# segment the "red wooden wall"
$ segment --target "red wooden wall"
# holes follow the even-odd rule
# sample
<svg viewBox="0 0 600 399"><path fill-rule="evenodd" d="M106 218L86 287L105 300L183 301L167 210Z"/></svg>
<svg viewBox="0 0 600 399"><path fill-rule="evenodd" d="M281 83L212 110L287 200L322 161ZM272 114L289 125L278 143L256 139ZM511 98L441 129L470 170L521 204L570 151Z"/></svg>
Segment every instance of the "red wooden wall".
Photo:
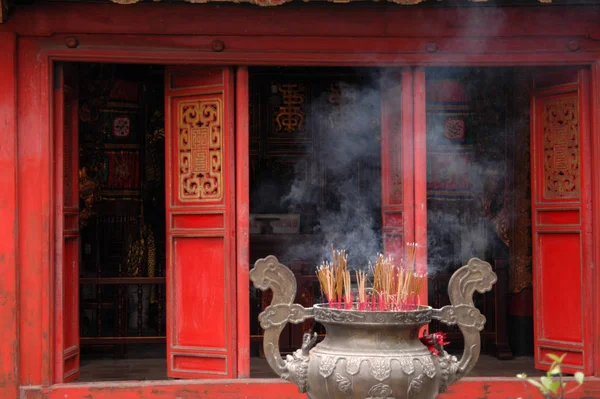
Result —
<svg viewBox="0 0 600 399"><path fill-rule="evenodd" d="M14 397L20 385L38 387L25 389L25 397L119 397L247 397L300 398L293 386L284 383L260 381L184 382L52 385L53 367L53 241L54 221L53 216L51 105L51 64L53 60L125 62L188 63L219 65L458 65L550 65L569 64L592 65L593 104L598 105L600 46L600 9L596 7L545 7L446 9L422 9L391 6L337 7L335 18L331 17L331 6L289 7L270 9L231 6L146 4L133 6L44 3L20 7L8 23L0 26L0 81L3 89L0 93L0 221L0 263L3 273L0 283L0 397ZM471 379L454 387L444 397L481 397L486 398L529 397L523 383L516 381ZM592 149L592 171L600 170L599 129L596 123L591 125ZM579 397L597 397L600 383L592 379ZM598 309L592 309L596 336L600 327ZM595 211L592 222L596 232L600 226L600 218ZM597 289L590 301L600 304L600 294ZM593 237L594 248L600 248L600 239L596 233ZM590 118L597 122L599 109L596 105ZM600 357L594 356L594 370L600 369ZM243 277L246 266L239 263L237 272ZM593 262L598 265L599 253L594 249ZM592 180L594 193L599 193L597 180ZM596 195L592 202L597 209L600 205Z"/></svg>

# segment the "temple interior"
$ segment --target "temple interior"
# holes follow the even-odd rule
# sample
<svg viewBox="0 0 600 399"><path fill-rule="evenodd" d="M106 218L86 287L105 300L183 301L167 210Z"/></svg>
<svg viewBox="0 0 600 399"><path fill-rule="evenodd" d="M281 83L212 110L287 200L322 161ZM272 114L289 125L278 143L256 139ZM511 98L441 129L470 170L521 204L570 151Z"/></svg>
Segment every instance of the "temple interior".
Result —
<svg viewBox="0 0 600 399"><path fill-rule="evenodd" d="M166 379L165 247L164 96L164 67L158 66L79 64L79 123L81 222L80 330L82 350L81 381ZM533 325L531 264L529 130L529 70L522 68L426 68L428 264L428 303L436 309L448 304L447 285L451 273L475 256L490 262L500 279L491 293L477 296L477 305L488 321L482 334L483 354L472 375L486 376L513 376L518 372L536 373L533 369ZM372 68L257 68L250 68L250 262L273 253L294 272L299 287L296 302L309 306L322 300L314 268L327 256L331 244L347 249L351 264L364 265L373 254L383 251L381 128L381 69ZM274 377L264 358L258 315L269 303L270 296L250 287L251 377ZM301 346L303 333L313 330L324 335L323 327L308 321L285 328L280 340L281 353L289 353ZM429 331L446 331L451 352L463 352L460 331L433 322Z"/></svg>

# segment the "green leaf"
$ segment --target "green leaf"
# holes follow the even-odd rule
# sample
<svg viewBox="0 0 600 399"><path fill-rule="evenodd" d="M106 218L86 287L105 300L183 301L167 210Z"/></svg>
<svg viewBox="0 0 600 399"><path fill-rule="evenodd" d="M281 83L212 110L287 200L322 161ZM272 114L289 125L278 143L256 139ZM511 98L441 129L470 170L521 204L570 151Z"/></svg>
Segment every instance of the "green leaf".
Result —
<svg viewBox="0 0 600 399"><path fill-rule="evenodd" d="M546 355L549 358L553 361L559 363L563 360L565 355L564 355L561 357L558 356L554 354L550 353Z"/></svg>
<svg viewBox="0 0 600 399"><path fill-rule="evenodd" d="M584 380L584 374L581 372L576 372L574 375L575 380L579 383L579 385L583 384Z"/></svg>
<svg viewBox="0 0 600 399"><path fill-rule="evenodd" d="M550 377L544 376L540 378L540 380L542 384L546 389L551 390L550 388L553 382L552 378Z"/></svg>
<svg viewBox="0 0 600 399"><path fill-rule="evenodd" d="M552 393L556 394L557 393L560 386L560 382L556 381L553 381L550 385L549 389Z"/></svg>
<svg viewBox="0 0 600 399"><path fill-rule="evenodd" d="M549 375L552 376L557 376L561 374L561 369L560 365L556 364L549 372Z"/></svg>

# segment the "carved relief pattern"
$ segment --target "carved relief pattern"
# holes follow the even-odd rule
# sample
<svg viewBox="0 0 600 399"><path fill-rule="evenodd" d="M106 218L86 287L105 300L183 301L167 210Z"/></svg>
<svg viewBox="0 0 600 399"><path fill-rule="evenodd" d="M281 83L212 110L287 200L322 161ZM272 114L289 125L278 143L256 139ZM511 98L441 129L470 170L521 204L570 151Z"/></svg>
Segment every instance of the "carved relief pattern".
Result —
<svg viewBox="0 0 600 399"><path fill-rule="evenodd" d="M339 391L344 393L347 395L352 395L353 391L352 386L352 384L349 379L348 379L344 377L338 373L336 373L335 378L337 385Z"/></svg>
<svg viewBox="0 0 600 399"><path fill-rule="evenodd" d="M327 309L315 307L313 311L315 320L319 321L328 322L343 322L350 323L359 321L365 318L364 314L356 314L348 312L341 312L331 311Z"/></svg>
<svg viewBox="0 0 600 399"><path fill-rule="evenodd" d="M346 369L347 373L353 376L354 375L358 374L360 370L360 366L362 362L362 358L358 357L353 357L346 360Z"/></svg>
<svg viewBox="0 0 600 399"><path fill-rule="evenodd" d="M415 369L413 359L408 357L403 357L399 359L401 366L402 369L405 374L409 375L413 374Z"/></svg>
<svg viewBox="0 0 600 399"><path fill-rule="evenodd" d="M432 379L435 377L436 373L435 365L434 364L431 356L421 356L417 358L414 360L420 362L423 368L423 371L428 378Z"/></svg>
<svg viewBox="0 0 600 399"><path fill-rule="evenodd" d="M448 385L454 382L454 378L456 374L458 362L456 357L449 355L446 351L442 351L438 357L438 362L440 369L441 382L439 392L442 393L446 390Z"/></svg>
<svg viewBox="0 0 600 399"><path fill-rule="evenodd" d="M329 377L333 372L336 366L337 362L339 358L335 356L322 356L320 359L319 372L322 377L325 378Z"/></svg>
<svg viewBox="0 0 600 399"><path fill-rule="evenodd" d="M580 198L580 173L579 166L580 162L578 108L578 96L569 97L556 99L548 99L543 105L542 119L543 123L543 135L542 139L544 163L544 195L545 199L568 198Z"/></svg>
<svg viewBox="0 0 600 399"><path fill-rule="evenodd" d="M424 380L424 376L423 372L412 379L409 386L408 391L408 395L407 395L409 399L413 399L418 397Z"/></svg>
<svg viewBox="0 0 600 399"><path fill-rule="evenodd" d="M432 314L432 310L431 309L424 312L398 312L394 314L394 319L398 322L405 324L419 324L426 323L430 322Z"/></svg>
<svg viewBox="0 0 600 399"><path fill-rule="evenodd" d="M388 379L391 373L391 359L388 357L377 357L375 358L370 358L371 374L376 380L381 381Z"/></svg>
<svg viewBox="0 0 600 399"><path fill-rule="evenodd" d="M330 377L335 371L338 361L346 360L346 371L351 377L359 373L362 362L367 362L370 369L370 373L373 378L380 382L390 378L392 370L392 362L399 363L403 372L408 375L412 375L415 371L414 362L420 363L422 367L422 373L431 379L435 378L436 372L435 364L431 355L418 356L414 357L366 357L354 356L350 357L329 355L316 355L319 360L319 373L324 378ZM336 382L339 382L338 374L336 374Z"/></svg>
<svg viewBox="0 0 600 399"><path fill-rule="evenodd" d="M224 186L222 164L222 107L220 99L211 98L180 102L178 113L179 119L178 123L179 137L178 143L179 161L179 201L217 201L222 198Z"/></svg>
<svg viewBox="0 0 600 399"><path fill-rule="evenodd" d="M461 324L461 325L475 328L479 331L483 330L486 320L485 316L482 315L478 309L467 305L461 305L453 306L449 305L434 311L433 318L439 320L448 325Z"/></svg>
<svg viewBox="0 0 600 399"><path fill-rule="evenodd" d="M382 323L414 325L418 325L430 323L433 309L423 309L418 311L406 312L356 312L333 310L317 306L312 309L315 321L333 323L356 323L358 322L367 324L372 323Z"/></svg>
<svg viewBox="0 0 600 399"><path fill-rule="evenodd" d="M283 104L278 109L274 119L277 132L293 132L302 130L304 126L305 113L304 112L304 104L305 100L304 93L305 89L303 85L297 84L281 84L278 89L282 94Z"/></svg>
<svg viewBox="0 0 600 399"><path fill-rule="evenodd" d="M369 390L367 399L394 399L392 396L393 393L391 387L385 384L381 383L375 385Z"/></svg>
<svg viewBox="0 0 600 399"><path fill-rule="evenodd" d="M259 315L259 319L261 328L266 329L273 327L278 327L284 325L289 322L296 324L300 323L313 316L310 310L298 304L276 304L268 307Z"/></svg>
<svg viewBox="0 0 600 399"><path fill-rule="evenodd" d="M444 130L443 134L445 138L452 141L457 140L464 140L466 128L464 119L460 118L456 118L447 118L444 122Z"/></svg>

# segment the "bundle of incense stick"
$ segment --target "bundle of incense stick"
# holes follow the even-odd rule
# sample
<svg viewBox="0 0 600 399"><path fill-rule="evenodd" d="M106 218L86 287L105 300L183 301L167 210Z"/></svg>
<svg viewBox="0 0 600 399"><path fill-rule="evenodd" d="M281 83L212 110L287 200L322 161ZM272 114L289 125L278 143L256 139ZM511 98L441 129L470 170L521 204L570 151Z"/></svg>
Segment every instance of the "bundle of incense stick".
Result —
<svg viewBox="0 0 600 399"><path fill-rule="evenodd" d="M332 262L323 262L317 269L317 276L321 286L321 290L331 307L353 309L379 311L402 311L416 308L419 304L419 295L427 280L427 275L416 273L416 243L406 243L406 253L400 265L396 265L391 257L384 257L381 253L377 257L374 265L369 263L369 271L373 278L372 289L367 288L367 273L362 271L356 271L357 295L353 297L351 275L348 269L347 256L345 250L337 251L332 247Z"/></svg>

